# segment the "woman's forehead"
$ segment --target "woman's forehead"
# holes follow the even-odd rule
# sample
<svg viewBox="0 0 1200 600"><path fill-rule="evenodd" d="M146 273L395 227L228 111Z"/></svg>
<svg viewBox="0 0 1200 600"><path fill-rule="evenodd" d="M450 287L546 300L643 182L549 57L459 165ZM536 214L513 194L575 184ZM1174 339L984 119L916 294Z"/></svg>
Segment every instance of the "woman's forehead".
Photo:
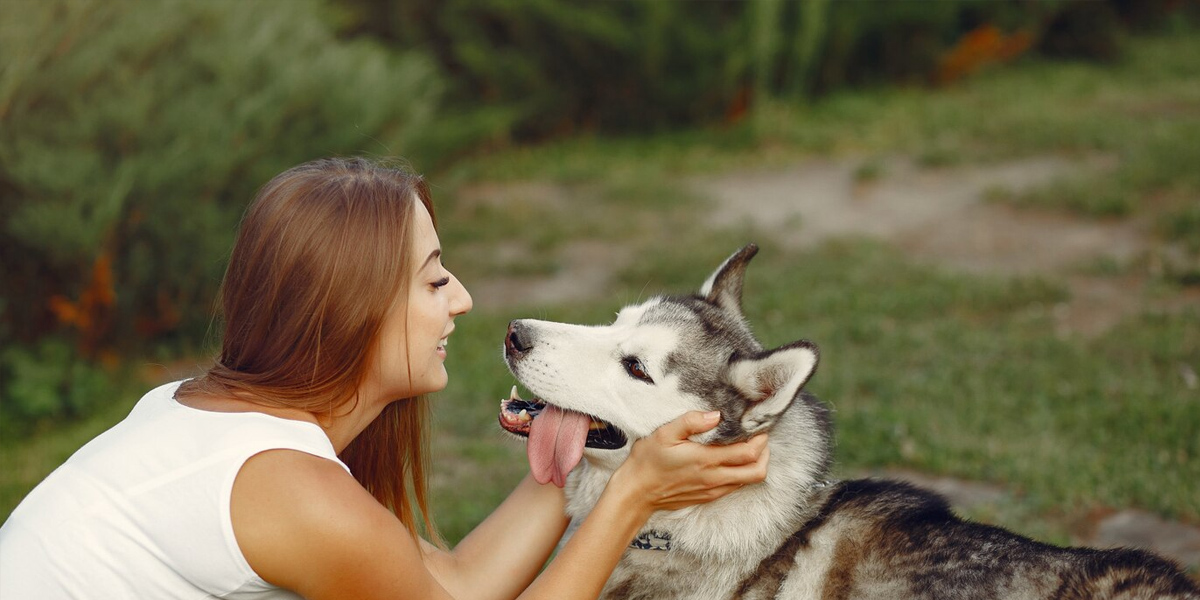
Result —
<svg viewBox="0 0 1200 600"><path fill-rule="evenodd" d="M413 235L413 245L414 255L418 260L422 260L435 250L440 249L440 242L428 211L422 202L416 201Z"/></svg>

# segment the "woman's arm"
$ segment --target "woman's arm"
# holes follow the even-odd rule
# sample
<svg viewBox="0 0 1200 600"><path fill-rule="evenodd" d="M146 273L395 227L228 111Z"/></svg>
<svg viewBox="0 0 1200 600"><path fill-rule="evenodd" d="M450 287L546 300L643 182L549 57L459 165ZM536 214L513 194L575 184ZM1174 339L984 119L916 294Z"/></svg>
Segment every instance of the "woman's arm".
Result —
<svg viewBox="0 0 1200 600"><path fill-rule="evenodd" d="M540 485L527 476L505 502L449 554L426 546L427 563L438 581L457 598L487 600L519 597L526 598L595 598L631 540L653 511L675 509L715 499L742 485L763 481L768 455L765 436L745 443L712 448L688 441L688 437L711 429L717 422L714 416L691 412L635 444L628 460L613 476L596 507L541 576L536 577L566 528L563 491L552 485Z"/></svg>
<svg viewBox="0 0 1200 600"><path fill-rule="evenodd" d="M521 500L562 510L561 492L523 483L513 501L507 501L468 542L449 556L437 551L428 557L407 529L335 462L293 450L271 450L250 458L236 477L230 503L236 542L253 570L268 582L294 591L311 600L349 599L438 600L515 597L522 586L536 575L565 525L563 517L538 522L539 533L524 539L512 534L525 516ZM631 539L654 510L669 510L713 500L742 485L763 480L768 455L764 438L724 447L707 447L687 441L687 436L710 429L716 422L691 412L634 445L629 459L613 476L592 513L552 563L518 596L524 599L567 600L596 598ZM515 551L520 557L511 561L503 555Z"/></svg>
<svg viewBox="0 0 1200 600"><path fill-rule="evenodd" d="M482 600L490 598L513 599L531 583L545 564L565 531L569 521L565 514L565 498L563 490L551 484L540 485L528 474L501 505L448 553L422 540L422 548L430 571L455 598Z"/></svg>

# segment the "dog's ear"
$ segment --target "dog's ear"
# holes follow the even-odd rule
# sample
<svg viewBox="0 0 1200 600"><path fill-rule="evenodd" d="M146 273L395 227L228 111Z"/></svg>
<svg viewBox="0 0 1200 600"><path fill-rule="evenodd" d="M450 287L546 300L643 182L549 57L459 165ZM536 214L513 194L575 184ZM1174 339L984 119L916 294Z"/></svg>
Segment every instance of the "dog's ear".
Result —
<svg viewBox="0 0 1200 600"><path fill-rule="evenodd" d="M739 359L730 364L729 381L750 402L742 416L741 425L746 435L751 436L770 428L778 418L792 403L815 370L819 355L817 347L810 342L803 340L761 353L751 358Z"/></svg>
<svg viewBox="0 0 1200 600"><path fill-rule="evenodd" d="M699 294L709 301L724 309L739 315L742 314L741 305L744 276L746 266L759 250L755 243L750 243L740 249L724 261L710 276L701 287Z"/></svg>

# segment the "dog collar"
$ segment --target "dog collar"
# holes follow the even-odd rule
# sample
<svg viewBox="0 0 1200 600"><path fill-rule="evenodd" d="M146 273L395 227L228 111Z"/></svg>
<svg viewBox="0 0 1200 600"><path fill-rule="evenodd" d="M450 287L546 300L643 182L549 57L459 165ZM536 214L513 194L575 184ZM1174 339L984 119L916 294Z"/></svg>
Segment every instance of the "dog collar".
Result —
<svg viewBox="0 0 1200 600"><path fill-rule="evenodd" d="M671 550L671 536L669 532L651 529L640 532L638 536L631 541L629 548L633 549L663 551L667 551ZM813 490L823 489L831 486L834 483L827 480L821 480L816 482L812 486Z"/></svg>
<svg viewBox="0 0 1200 600"><path fill-rule="evenodd" d="M640 533L631 543L629 547L633 549L647 550L666 551L671 550L671 538L670 533L656 530L647 530Z"/></svg>

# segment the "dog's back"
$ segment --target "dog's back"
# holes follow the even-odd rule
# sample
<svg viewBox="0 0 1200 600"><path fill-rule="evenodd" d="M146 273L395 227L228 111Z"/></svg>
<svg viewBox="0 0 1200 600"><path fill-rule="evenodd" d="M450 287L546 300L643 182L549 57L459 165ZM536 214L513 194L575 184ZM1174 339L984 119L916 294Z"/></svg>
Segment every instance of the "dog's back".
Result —
<svg viewBox="0 0 1200 600"><path fill-rule="evenodd" d="M1129 549L1101 550L1082 548L1061 548L1029 540L1000 528L965 521L956 517L942 497L904 483L879 480L857 480L838 483L824 494L817 515L787 539L757 572L751 574L732 597L874 599L932 599L1179 600L1200 598L1197 588L1174 564L1148 553ZM825 557L819 597L788 583L789 579L810 568L818 557ZM791 567L785 576L779 576L780 568L771 562L787 562Z"/></svg>
<svg viewBox="0 0 1200 600"><path fill-rule="evenodd" d="M944 498L905 483L882 480L855 480L836 483L808 498L814 510L798 529L754 563L673 550L629 549L601 598L609 600L666 599L905 600L1200 600L1198 587L1172 563L1147 552L1131 549L1062 548L1033 541L997 527L965 521L954 515Z"/></svg>

